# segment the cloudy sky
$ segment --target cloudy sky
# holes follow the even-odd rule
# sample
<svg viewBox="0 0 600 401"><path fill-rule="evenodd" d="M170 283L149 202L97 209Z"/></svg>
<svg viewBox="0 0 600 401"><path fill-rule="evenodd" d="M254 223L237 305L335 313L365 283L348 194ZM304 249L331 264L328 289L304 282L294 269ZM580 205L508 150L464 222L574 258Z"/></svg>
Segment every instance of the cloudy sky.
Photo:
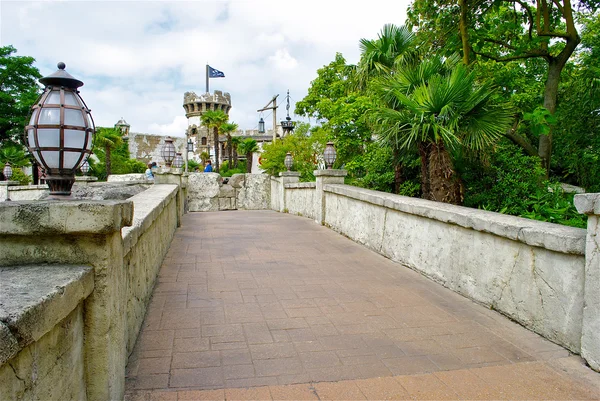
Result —
<svg viewBox="0 0 600 401"><path fill-rule="evenodd" d="M112 126L122 116L130 123L132 131L183 136L187 123L182 105L184 91L193 91L199 94L205 92L205 63L225 73L226 78L210 79L210 91L217 89L231 93L233 106L229 117L243 129L255 129L259 116L256 110L263 107L277 93L280 104L289 88L292 101L291 114L293 118L294 102L304 97L319 68L333 60L336 52L342 52L349 63L356 63L359 55L359 38L375 38L385 23L404 24L408 0L278 0L114 1L14 1L0 0L0 46L13 45L20 55L33 56L43 76L55 72L57 61L65 61L68 72L85 83L81 93L91 110L98 126ZM285 117L285 106L278 109L278 121ZM268 129L272 120L269 113L264 113Z"/></svg>

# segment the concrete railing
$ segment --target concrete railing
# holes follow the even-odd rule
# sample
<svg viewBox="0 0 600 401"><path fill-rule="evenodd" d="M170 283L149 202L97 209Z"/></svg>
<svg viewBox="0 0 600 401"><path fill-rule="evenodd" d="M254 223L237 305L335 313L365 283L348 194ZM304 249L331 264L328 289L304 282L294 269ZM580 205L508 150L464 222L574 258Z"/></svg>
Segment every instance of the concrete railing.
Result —
<svg viewBox="0 0 600 401"><path fill-rule="evenodd" d="M272 177L271 209L309 217L393 260L425 275L458 293L505 314L530 329L576 353L580 353L594 369L600 370L600 263L597 236L600 229L597 217L600 212L600 194L576 195L576 205L580 212L589 215L587 235L586 230L436 202L406 197L343 185L344 172L340 170L315 171L316 183L312 183L284 182L284 177Z"/></svg>
<svg viewBox="0 0 600 401"><path fill-rule="evenodd" d="M126 362L139 332L157 275L183 211L180 186L171 184L159 184L125 201L66 201L0 202L0 217L0 275L0 393L3 399L67 399L114 400L123 398ZM27 291L15 289L7 292L7 282L27 285Z"/></svg>

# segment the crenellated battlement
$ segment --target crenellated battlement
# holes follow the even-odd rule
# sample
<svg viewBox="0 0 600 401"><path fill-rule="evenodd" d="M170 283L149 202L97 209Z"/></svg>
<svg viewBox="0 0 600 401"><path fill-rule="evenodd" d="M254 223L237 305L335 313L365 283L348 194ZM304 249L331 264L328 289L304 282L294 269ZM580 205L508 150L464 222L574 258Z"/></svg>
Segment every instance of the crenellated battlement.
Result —
<svg viewBox="0 0 600 401"><path fill-rule="evenodd" d="M183 107L186 112L186 117L190 118L195 116L198 117L208 110L221 110L228 114L231 107L231 95L227 92L223 93L222 91L216 90L212 93L214 94L208 93L198 95L194 92L185 92L184 95Z"/></svg>

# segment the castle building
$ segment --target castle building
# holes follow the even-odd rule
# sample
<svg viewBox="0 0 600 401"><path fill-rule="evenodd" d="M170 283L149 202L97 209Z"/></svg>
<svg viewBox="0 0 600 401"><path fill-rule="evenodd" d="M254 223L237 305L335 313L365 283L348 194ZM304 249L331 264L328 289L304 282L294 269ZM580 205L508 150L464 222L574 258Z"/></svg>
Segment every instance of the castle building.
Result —
<svg viewBox="0 0 600 401"><path fill-rule="evenodd" d="M206 93L199 96L194 92L185 92L184 97L183 105L188 121L186 136L191 139L195 146L195 151L188 154L188 158L198 160L201 153L205 152L209 153L210 158L214 160L215 154L215 145L213 142L213 136L212 132L208 132L207 128L202 125L200 117L205 112L209 110L221 110L228 115L231 108L231 97L229 93L215 90L213 94ZM222 148L223 144L215 144L221 146L220 153L222 159L224 153Z"/></svg>

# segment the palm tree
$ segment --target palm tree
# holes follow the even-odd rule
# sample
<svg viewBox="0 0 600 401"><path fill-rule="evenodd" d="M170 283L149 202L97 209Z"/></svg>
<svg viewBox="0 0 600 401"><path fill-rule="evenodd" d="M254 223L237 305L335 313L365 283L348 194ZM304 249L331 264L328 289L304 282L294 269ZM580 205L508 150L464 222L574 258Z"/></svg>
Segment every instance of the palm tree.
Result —
<svg viewBox="0 0 600 401"><path fill-rule="evenodd" d="M352 87L357 90L364 90L369 88L369 83L378 76L393 75L395 70L403 68L408 65L414 65L420 58L415 36L409 28L392 24L386 24L378 35L377 39L371 40L363 38L360 42L361 57L351 76L353 82ZM400 149L392 145L394 169L394 192L398 193L403 180L403 166Z"/></svg>
<svg viewBox="0 0 600 401"><path fill-rule="evenodd" d="M237 136L233 136L231 142L233 153L234 164L234 168L238 168L238 147L239 145L242 141L242 137Z"/></svg>
<svg viewBox="0 0 600 401"><path fill-rule="evenodd" d="M221 125L220 129L220 133L225 134L227 137L228 159L228 165L229 169L233 168L232 166L233 150L232 138L231 134L238 129L238 124L232 122L230 123L228 122Z"/></svg>
<svg viewBox="0 0 600 401"><path fill-rule="evenodd" d="M200 117L202 123L208 130L213 129L213 137L215 153L215 172L219 173L219 131L221 126L228 121L228 115L221 110L209 110L204 112Z"/></svg>
<svg viewBox="0 0 600 401"><path fill-rule="evenodd" d="M256 140L251 138L247 138L239 144L239 148L238 148L241 153L246 154L246 172L251 173L252 166L253 162L253 153L258 151L258 146Z"/></svg>
<svg viewBox="0 0 600 401"><path fill-rule="evenodd" d="M97 131L95 138L95 145L104 148L105 154L105 160L106 176L108 177L111 173L111 151L123 143L122 134L120 130L113 128L106 128L100 127Z"/></svg>
<svg viewBox="0 0 600 401"><path fill-rule="evenodd" d="M381 102L372 111L370 120L381 141L402 150L418 149L421 162L421 173L422 195L426 199L456 204L462 203L462 184L454 168L449 150L461 147L468 151L481 151L501 137L508 128L511 121L511 111L503 105L495 105L492 100L495 91L488 85L476 85L474 72L469 72L467 67L460 63L460 56L454 56L445 61L438 57L433 57L416 66L397 71L394 75L378 78L374 83L373 87Z"/></svg>

